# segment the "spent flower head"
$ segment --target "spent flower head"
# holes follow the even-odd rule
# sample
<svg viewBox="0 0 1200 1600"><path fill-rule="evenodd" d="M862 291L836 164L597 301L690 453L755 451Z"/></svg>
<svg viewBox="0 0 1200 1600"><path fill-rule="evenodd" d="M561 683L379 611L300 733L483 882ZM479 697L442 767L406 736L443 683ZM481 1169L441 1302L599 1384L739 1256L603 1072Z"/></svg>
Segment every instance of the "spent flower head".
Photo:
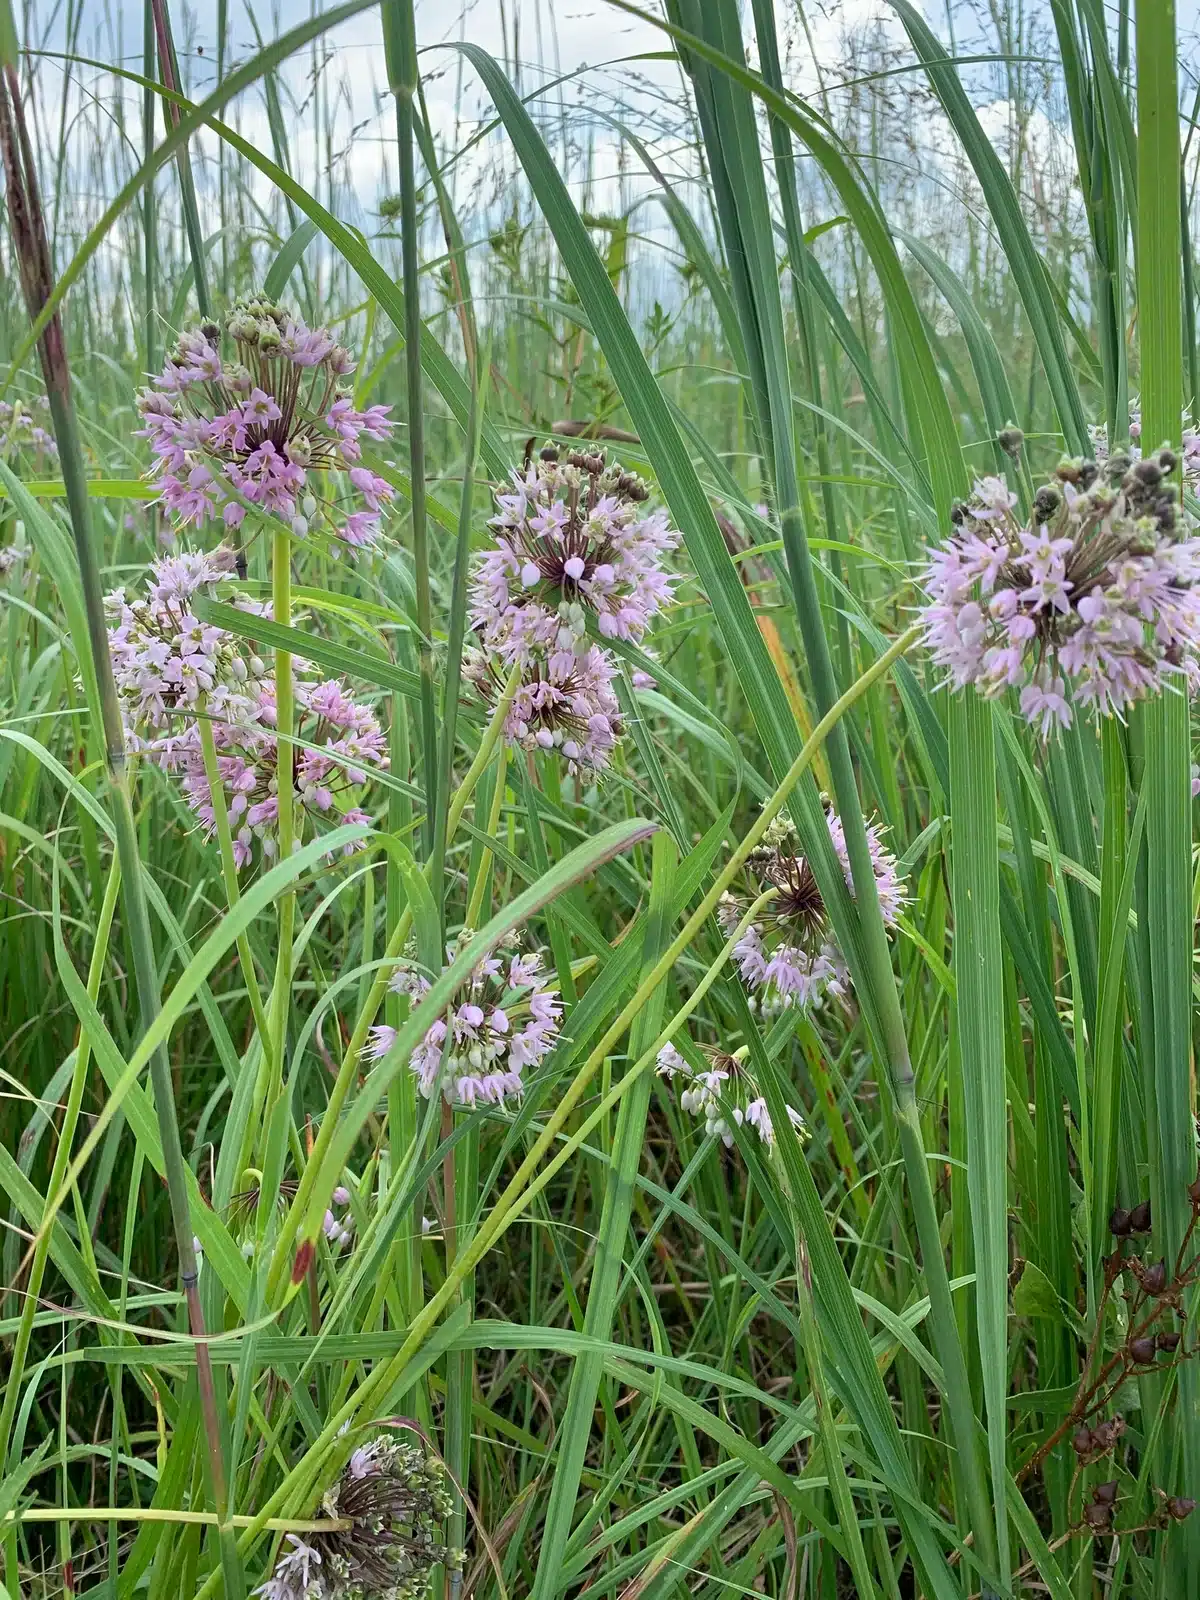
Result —
<svg viewBox="0 0 1200 1600"><path fill-rule="evenodd" d="M349 546L372 545L378 536L381 507L393 497L389 483L362 464L362 439L385 441L393 428L386 405L355 409L351 390L343 381L355 368L351 354L324 328L311 329L289 311L263 297L237 303L221 327L211 321L180 336L161 373L137 399L166 508L181 528L219 521L229 528L241 526L248 503L287 521L298 538L323 525Z"/></svg>
<svg viewBox="0 0 1200 1600"><path fill-rule="evenodd" d="M382 1432L355 1448L335 1484L323 1496L317 1517L344 1525L325 1531L287 1535L270 1577L253 1592L267 1600L422 1600L430 1593L432 1568L439 1565L458 1568L464 1555L448 1549L440 1542L439 1529L454 1509L443 1465L419 1446Z"/></svg>
<svg viewBox="0 0 1200 1600"><path fill-rule="evenodd" d="M746 985L767 1012L791 1005L817 1006L827 993L844 996L850 979L812 865L802 851L795 825L785 816L771 821L757 849L748 857L747 872L758 894L773 889L774 896L741 935L734 949L734 957ZM895 857L887 850L877 824L865 824L881 913L889 929L898 919L906 900ZM841 821L834 811L826 811L826 824L850 894L855 890ZM726 893L717 913L722 926L731 935L746 913L746 901Z"/></svg>
<svg viewBox="0 0 1200 1600"><path fill-rule="evenodd" d="M522 953L514 940L511 947L480 959L444 1014L435 1020L410 1056L409 1066L425 1099L441 1092L448 1104L471 1107L481 1104L500 1105L523 1094L523 1071L540 1063L556 1044L562 1011L557 988L551 985L540 952ZM391 980L391 988L417 1004L429 990L432 983L409 959L398 967ZM386 1024L373 1027L369 1052L378 1060L392 1048L397 1032ZM472 931L465 928L447 950L448 966L469 946Z"/></svg>
<svg viewBox="0 0 1200 1600"><path fill-rule="evenodd" d="M1168 679L1181 672L1195 682L1200 641L1200 541L1182 530L1173 482L1179 459L1166 449L1132 464L1126 454L1109 456L1103 475L1094 462L1064 461L1035 497L1030 519L1017 516L1015 497L998 478L979 481L969 501L956 509L954 536L932 556L923 581L930 598L923 612L926 642L956 688L973 684L985 695L999 695L1010 687L1019 691L1021 713L1044 735L1071 724L1076 706L1090 706L1098 715L1121 714L1132 702L1161 691Z"/></svg>

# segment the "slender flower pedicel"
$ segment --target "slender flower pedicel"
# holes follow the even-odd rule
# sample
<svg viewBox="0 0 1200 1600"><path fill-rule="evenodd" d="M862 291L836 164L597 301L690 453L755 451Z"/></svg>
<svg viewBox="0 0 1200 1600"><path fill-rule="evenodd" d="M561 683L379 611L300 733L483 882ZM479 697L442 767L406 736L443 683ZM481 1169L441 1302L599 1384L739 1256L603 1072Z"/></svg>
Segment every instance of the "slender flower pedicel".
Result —
<svg viewBox="0 0 1200 1600"><path fill-rule="evenodd" d="M777 892L758 920L748 926L733 950L743 980L766 1012L789 1006L817 1006L827 993L840 996L847 992L849 977L816 878L806 857L801 853L797 830L789 818L777 817L771 822L758 848L748 857L747 870L759 893L772 888ZM879 902L886 927L895 925L906 901L895 858L885 847L877 824L869 823L867 833ZM831 839L849 890L853 895L852 874L841 821L831 809L825 815ZM727 892L718 913L725 932L732 933L746 910L744 902Z"/></svg>
<svg viewBox="0 0 1200 1600"><path fill-rule="evenodd" d="M540 952L522 953L515 947L480 960L444 1016L434 1021L410 1057L409 1066L425 1099L441 1092L448 1104L469 1107L479 1104L499 1105L523 1093L523 1071L540 1063L556 1043L562 1011L557 989L549 985ZM431 981L407 961L392 975L391 988L416 1003L429 991ZM385 1024L373 1027L369 1052L378 1060L393 1047L397 1031ZM447 951L448 965L468 946L472 932L464 929Z"/></svg>
<svg viewBox="0 0 1200 1600"><path fill-rule="evenodd" d="M350 546L373 546L380 532L380 513L394 493L387 481L362 464L363 439L385 442L393 429L386 405L355 409L351 390L342 381L355 369L352 357L325 328L311 329L284 308L260 296L237 304L221 328L213 322L181 335L160 376L137 398L146 437L155 456L162 502L181 529L219 522L231 530L241 526L249 503L289 523L296 538L322 527Z"/></svg>
<svg viewBox="0 0 1200 1600"><path fill-rule="evenodd" d="M955 514L956 534L933 556L924 580L931 600L924 610L927 643L957 689L973 683L986 696L1019 689L1021 713L1044 735L1072 723L1075 705L1089 706L1099 715L1122 714L1131 703L1162 690L1171 678L1195 685L1200 641L1200 540L1182 532L1172 479L1179 463L1174 453L1166 449L1131 465L1128 456L1113 454L1103 475L1093 462L1064 461L1035 497L1032 517L1025 523L1014 513L1015 497L999 479L984 479Z"/></svg>

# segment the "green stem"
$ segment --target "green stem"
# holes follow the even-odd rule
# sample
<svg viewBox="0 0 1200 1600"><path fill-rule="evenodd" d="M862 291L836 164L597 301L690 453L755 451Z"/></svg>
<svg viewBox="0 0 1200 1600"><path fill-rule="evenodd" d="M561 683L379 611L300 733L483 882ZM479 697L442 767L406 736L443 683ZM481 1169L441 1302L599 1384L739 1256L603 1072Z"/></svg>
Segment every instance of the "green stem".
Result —
<svg viewBox="0 0 1200 1600"><path fill-rule="evenodd" d="M395 98L400 177L402 280L405 309L404 326L414 571L421 699L422 771L427 802L424 832L426 857L432 858L435 848L436 819L431 797L435 794L437 775L437 733L433 671L430 573L427 529L421 348L422 330L414 149L414 104L419 81L413 0L389 0L381 9L389 87Z"/></svg>
<svg viewBox="0 0 1200 1600"><path fill-rule="evenodd" d="M394 963L402 952L412 924L412 907L406 907L394 928L364 1005L360 1012L331 1091L317 1139L280 1232L268 1276L267 1301L274 1304L288 1266L288 1258L301 1218L305 1215L325 1152L333 1138L341 1110L354 1081L362 1048L386 994ZM453 841L461 816L502 735L504 723L521 671L514 667L474 759L448 810L447 841Z"/></svg>
<svg viewBox="0 0 1200 1600"><path fill-rule="evenodd" d="M233 850L232 837L224 788L220 773L211 720L202 713L198 718L204 767L212 799L215 830L219 846L223 880L228 908L232 910L240 901L240 890ZM271 1057L270 1031L247 933L238 936L236 945L253 1015L264 1055Z"/></svg>

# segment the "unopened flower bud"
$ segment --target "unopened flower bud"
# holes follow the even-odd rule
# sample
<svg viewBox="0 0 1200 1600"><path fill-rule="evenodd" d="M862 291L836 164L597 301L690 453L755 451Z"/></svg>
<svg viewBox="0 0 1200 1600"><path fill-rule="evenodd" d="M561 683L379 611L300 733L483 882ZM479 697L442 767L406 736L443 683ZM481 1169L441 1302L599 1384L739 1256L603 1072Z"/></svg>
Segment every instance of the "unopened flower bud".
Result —
<svg viewBox="0 0 1200 1600"><path fill-rule="evenodd" d="M1129 1217L1130 1231L1134 1233L1147 1233L1151 1227L1151 1205L1148 1199L1139 1203L1130 1210Z"/></svg>
<svg viewBox="0 0 1200 1600"><path fill-rule="evenodd" d="M1146 1268L1142 1277L1142 1285L1146 1293L1150 1295L1159 1295L1166 1286L1167 1274L1165 1261L1159 1261Z"/></svg>

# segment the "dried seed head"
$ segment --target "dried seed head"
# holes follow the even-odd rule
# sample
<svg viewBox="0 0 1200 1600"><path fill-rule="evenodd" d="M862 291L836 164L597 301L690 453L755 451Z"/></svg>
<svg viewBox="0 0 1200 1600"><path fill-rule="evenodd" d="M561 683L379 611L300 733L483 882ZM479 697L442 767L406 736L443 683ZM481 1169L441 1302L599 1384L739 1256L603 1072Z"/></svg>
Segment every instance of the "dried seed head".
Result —
<svg viewBox="0 0 1200 1600"><path fill-rule="evenodd" d="M1112 1507L1102 1503L1092 1503L1084 1509L1084 1521L1091 1530L1095 1532L1107 1531L1111 1527Z"/></svg>
<svg viewBox="0 0 1200 1600"><path fill-rule="evenodd" d="M1091 1454L1094 1448L1092 1430L1086 1426L1081 1426L1072 1437L1072 1447L1077 1455L1082 1458Z"/></svg>
<svg viewBox="0 0 1200 1600"><path fill-rule="evenodd" d="M1118 1480L1112 1480L1095 1486L1092 1492L1093 1501L1098 1504L1111 1506L1115 1503L1118 1487Z"/></svg>
<svg viewBox="0 0 1200 1600"><path fill-rule="evenodd" d="M1152 1337L1144 1336L1132 1340L1127 1347L1131 1358L1138 1365L1148 1365L1154 1362L1157 1351L1156 1340Z"/></svg>
<svg viewBox="0 0 1200 1600"><path fill-rule="evenodd" d="M1171 1330L1159 1333L1156 1337L1156 1343L1159 1350L1168 1353L1173 1353L1180 1344L1181 1336L1178 1331Z"/></svg>
<svg viewBox="0 0 1200 1600"><path fill-rule="evenodd" d="M1165 1503L1165 1508L1168 1514L1173 1520L1181 1521L1187 1518L1195 1508L1196 1500L1189 1497L1169 1497Z"/></svg>
<svg viewBox="0 0 1200 1600"><path fill-rule="evenodd" d="M1131 1231L1130 1222L1130 1212L1117 1206L1112 1212L1109 1221L1110 1229L1114 1236L1120 1238L1127 1237Z"/></svg>

